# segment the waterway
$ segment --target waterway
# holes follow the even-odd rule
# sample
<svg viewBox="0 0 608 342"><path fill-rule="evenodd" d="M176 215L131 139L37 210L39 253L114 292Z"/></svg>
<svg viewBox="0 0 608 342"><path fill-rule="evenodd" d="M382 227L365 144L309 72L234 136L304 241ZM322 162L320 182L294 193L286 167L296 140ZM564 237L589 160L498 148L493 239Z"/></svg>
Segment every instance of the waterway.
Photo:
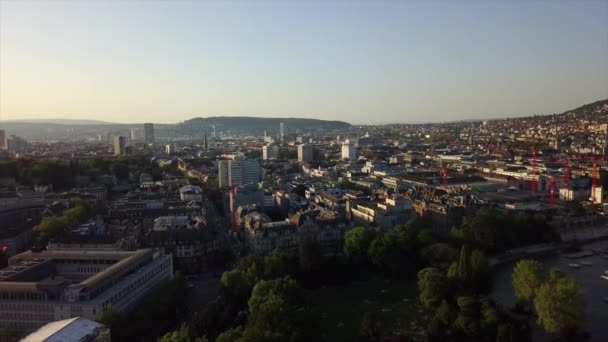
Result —
<svg viewBox="0 0 608 342"><path fill-rule="evenodd" d="M585 300L585 330L591 334L589 342L603 342L608 341L608 304L601 298L608 297L608 281L599 277L608 269L608 261L598 256L593 256L572 260L567 258L564 254L557 252L552 254L532 257L544 264L548 269L557 268L566 274L575 278L583 293ZM491 296L500 304L506 307L512 307L516 301L515 295L511 283L511 275L515 262L508 262L495 267L494 280L494 288ZM608 249L608 241L604 240L583 245L583 250L600 249ZM578 268L573 268L567 265L575 262L579 264L583 261L591 262L592 266L582 266ZM540 335L535 333L535 337Z"/></svg>

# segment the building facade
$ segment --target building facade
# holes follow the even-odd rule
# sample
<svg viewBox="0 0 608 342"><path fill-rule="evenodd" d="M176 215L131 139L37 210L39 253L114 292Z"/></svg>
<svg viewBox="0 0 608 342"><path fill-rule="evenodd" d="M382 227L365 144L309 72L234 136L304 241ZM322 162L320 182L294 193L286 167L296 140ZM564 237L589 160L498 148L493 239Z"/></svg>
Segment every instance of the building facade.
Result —
<svg viewBox="0 0 608 342"><path fill-rule="evenodd" d="M275 145L267 145L263 146L263 160L267 160L276 159L278 154L278 147Z"/></svg>
<svg viewBox="0 0 608 342"><path fill-rule="evenodd" d="M343 146L342 144L341 154L341 158L344 159L351 160L355 160L357 157L357 151L356 147L348 144L344 144Z"/></svg>
<svg viewBox="0 0 608 342"><path fill-rule="evenodd" d="M247 185L257 183L260 181L260 166L258 161L238 158L231 160L222 160L218 162L219 188L225 187Z"/></svg>
<svg viewBox="0 0 608 342"><path fill-rule="evenodd" d="M115 136L113 139L113 147L114 155L126 155L126 138L123 136Z"/></svg>
<svg viewBox="0 0 608 342"><path fill-rule="evenodd" d="M145 123L144 126L144 142L148 144L151 144L155 142L155 135L154 124L152 123Z"/></svg>
<svg viewBox="0 0 608 342"><path fill-rule="evenodd" d="M83 317L94 321L104 309L110 307L117 312L126 312L132 309L150 290L163 281L173 279L172 257L151 249L143 249L135 251L107 251L67 249L61 250L56 249L37 252L29 251L16 255L9 259L9 266L0 271L0 327L14 332L30 332L50 322L76 317Z"/></svg>
<svg viewBox="0 0 608 342"><path fill-rule="evenodd" d="M306 144L301 144L299 145L298 146L298 161L301 162L305 162L313 160L313 150L311 146Z"/></svg>

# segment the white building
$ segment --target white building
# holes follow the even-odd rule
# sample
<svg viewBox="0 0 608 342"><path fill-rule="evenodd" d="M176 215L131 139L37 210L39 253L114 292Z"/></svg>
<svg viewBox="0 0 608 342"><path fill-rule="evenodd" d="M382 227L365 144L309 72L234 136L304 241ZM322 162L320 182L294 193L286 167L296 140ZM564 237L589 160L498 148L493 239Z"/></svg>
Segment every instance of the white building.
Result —
<svg viewBox="0 0 608 342"><path fill-rule="evenodd" d="M160 283L173 278L172 257L151 249L142 249L133 251L66 249L56 249L41 251L28 251L9 258L9 266L0 271L0 325L11 331L30 332L50 322L79 317L95 320L102 311L111 306L113 311L125 313L129 311L152 289Z"/></svg>
<svg viewBox="0 0 608 342"><path fill-rule="evenodd" d="M126 155L126 138L123 136L114 136L113 147L114 155Z"/></svg>
<svg viewBox="0 0 608 342"><path fill-rule="evenodd" d="M355 160L357 157L357 148L348 144L343 144L345 145L342 145L341 155L342 159Z"/></svg>
<svg viewBox="0 0 608 342"><path fill-rule="evenodd" d="M278 154L278 147L275 145L267 145L263 146L263 160L267 160L276 159Z"/></svg>
<svg viewBox="0 0 608 342"><path fill-rule="evenodd" d="M176 152L176 145L172 143L165 145L165 152L168 154L172 154Z"/></svg>
<svg viewBox="0 0 608 342"><path fill-rule="evenodd" d="M103 324L81 317L76 317L49 323L22 339L21 342L56 342L73 341L110 342L110 332Z"/></svg>
<svg viewBox="0 0 608 342"><path fill-rule="evenodd" d="M280 136L281 140L284 140L285 135L287 134L287 129L286 125L282 122L280 124Z"/></svg>
<svg viewBox="0 0 608 342"><path fill-rule="evenodd" d="M298 161L301 162L307 162L313 160L313 150L311 146L306 144L300 144L302 145L298 145Z"/></svg>
<svg viewBox="0 0 608 342"><path fill-rule="evenodd" d="M187 185L179 189L180 195L180 199L183 201L189 202L193 201L198 202L202 202L202 191L201 187L193 185Z"/></svg>
<svg viewBox="0 0 608 342"><path fill-rule="evenodd" d="M231 160L222 160L218 162L219 187L237 186L258 183L260 180L260 166L258 161L238 158Z"/></svg>

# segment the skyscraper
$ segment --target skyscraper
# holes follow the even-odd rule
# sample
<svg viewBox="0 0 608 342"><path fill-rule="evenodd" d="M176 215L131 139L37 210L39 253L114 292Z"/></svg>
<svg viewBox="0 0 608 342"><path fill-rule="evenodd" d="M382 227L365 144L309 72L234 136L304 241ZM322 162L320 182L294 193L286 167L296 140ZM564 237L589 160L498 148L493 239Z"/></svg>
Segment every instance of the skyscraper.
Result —
<svg viewBox="0 0 608 342"><path fill-rule="evenodd" d="M260 179L260 166L258 160L250 160L238 158L233 160L222 160L218 162L219 185L220 189L223 187L245 185L258 183Z"/></svg>
<svg viewBox="0 0 608 342"><path fill-rule="evenodd" d="M208 150L208 144L207 131L205 126L204 131L203 146L204 150Z"/></svg>
<svg viewBox="0 0 608 342"><path fill-rule="evenodd" d="M344 159L353 160L357 158L356 154L357 154L357 148L348 144L344 144L343 146L342 144L341 155L342 159Z"/></svg>
<svg viewBox="0 0 608 342"><path fill-rule="evenodd" d="M155 137L154 124L152 123L145 123L144 126L144 142L148 144L154 143L155 141Z"/></svg>
<svg viewBox="0 0 608 342"><path fill-rule="evenodd" d="M280 124L280 136L281 140L283 140L286 134L286 129L287 129L285 124L282 121Z"/></svg>
<svg viewBox="0 0 608 342"><path fill-rule="evenodd" d="M7 138L5 130L0 129L0 150L6 150L8 147Z"/></svg>
<svg viewBox="0 0 608 342"><path fill-rule="evenodd" d="M122 136L114 136L113 145L114 155L126 155L126 137Z"/></svg>
<svg viewBox="0 0 608 342"><path fill-rule="evenodd" d="M278 154L278 148L276 145L270 144L271 145L267 145L263 146L263 160L267 160L276 159L276 158Z"/></svg>
<svg viewBox="0 0 608 342"><path fill-rule="evenodd" d="M298 145L298 161L300 162L304 162L311 161L313 158L313 151L311 146L306 144L300 144L302 145Z"/></svg>

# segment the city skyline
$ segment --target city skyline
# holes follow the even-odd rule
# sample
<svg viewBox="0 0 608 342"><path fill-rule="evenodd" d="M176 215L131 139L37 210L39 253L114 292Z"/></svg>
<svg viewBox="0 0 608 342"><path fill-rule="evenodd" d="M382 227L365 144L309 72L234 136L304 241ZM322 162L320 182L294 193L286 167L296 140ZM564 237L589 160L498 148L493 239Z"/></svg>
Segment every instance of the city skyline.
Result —
<svg viewBox="0 0 608 342"><path fill-rule="evenodd" d="M0 120L37 119L90 119L124 123L140 122L173 123L194 117L225 116L298 117L341 120L355 124L408 123L485 119L557 113L608 97L608 1L537 3L464 2L453 4L409 2L353 3L195 3L75 2L4 2L0 2Z"/></svg>

